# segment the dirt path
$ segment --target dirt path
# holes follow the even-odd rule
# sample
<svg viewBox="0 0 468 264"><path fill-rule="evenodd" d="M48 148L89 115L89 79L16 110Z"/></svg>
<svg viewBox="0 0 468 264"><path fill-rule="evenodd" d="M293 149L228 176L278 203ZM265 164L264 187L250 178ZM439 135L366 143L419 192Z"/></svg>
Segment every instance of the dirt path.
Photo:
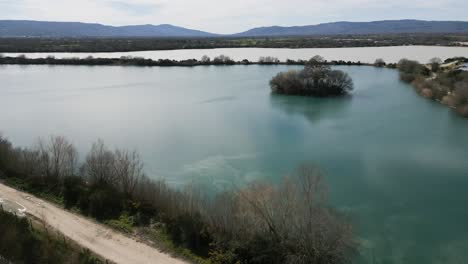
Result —
<svg viewBox="0 0 468 264"><path fill-rule="evenodd" d="M28 210L25 212L41 219L51 226L55 228L69 238L82 246L111 261L116 263L131 264L146 263L165 264L186 264L186 262L176 259L145 244L136 241L116 232L109 228L91 221L83 217L73 214L35 197L8 187L0 183L0 198L6 199L20 204Z"/></svg>

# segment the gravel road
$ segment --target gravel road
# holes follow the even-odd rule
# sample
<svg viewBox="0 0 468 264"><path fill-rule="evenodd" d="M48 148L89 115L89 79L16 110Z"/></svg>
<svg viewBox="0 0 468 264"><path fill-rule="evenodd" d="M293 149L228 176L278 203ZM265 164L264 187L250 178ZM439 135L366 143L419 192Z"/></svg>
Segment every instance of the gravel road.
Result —
<svg viewBox="0 0 468 264"><path fill-rule="evenodd" d="M42 220L59 231L67 237L84 247L109 260L116 263L129 264L148 264L152 263L159 264L187 264L187 262L180 260L140 242L134 240L109 228L94 222L84 217L71 213L52 204L25 193L13 189L0 183L0 199L20 204L26 209L26 213L34 216Z"/></svg>

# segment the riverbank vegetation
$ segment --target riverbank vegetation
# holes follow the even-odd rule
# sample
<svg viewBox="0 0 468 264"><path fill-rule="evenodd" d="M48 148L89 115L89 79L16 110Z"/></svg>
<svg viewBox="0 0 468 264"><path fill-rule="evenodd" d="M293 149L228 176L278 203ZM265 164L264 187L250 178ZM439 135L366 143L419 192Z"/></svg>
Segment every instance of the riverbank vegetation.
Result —
<svg viewBox="0 0 468 264"><path fill-rule="evenodd" d="M88 250L82 249L77 245L63 237L54 233L46 227L25 218L19 218L0 209L0 263L17 263L32 264L39 263L60 264L65 263L88 264L99 264L104 262L93 256Z"/></svg>
<svg viewBox="0 0 468 264"><path fill-rule="evenodd" d="M256 182L245 187L222 192L210 198L191 186L181 189L173 189L164 182L148 178L144 173L142 162L137 152L125 150L111 150L101 141L96 142L81 164L75 147L63 137L52 137L48 140L40 140L33 148L14 148L7 139L0 137L0 173L6 183L39 196L58 201L66 208L98 220L124 232L133 233L140 230L146 238L153 238L184 256L196 263L274 263L349 263L358 247L353 237L352 227L345 217L327 205L322 176L315 167L303 166L290 176L285 178L281 184L273 185L263 182Z"/></svg>
<svg viewBox="0 0 468 264"><path fill-rule="evenodd" d="M286 72L282 72L275 76L270 82L271 89L273 93L291 95L301 95L321 97L334 96L340 96L348 94L353 90L353 82L349 75L342 71L338 70L332 70L330 66L326 64L323 58L319 56L315 56L305 64L305 68L299 71L293 70Z"/></svg>
<svg viewBox="0 0 468 264"><path fill-rule="evenodd" d="M401 80L411 84L420 95L424 97L441 103L453 109L464 117L468 117L468 71L460 70L460 65L468 62L467 58L453 58L447 60L442 64L440 59L434 58L429 64L425 65L418 62L404 59L399 62L397 67L400 73Z"/></svg>
<svg viewBox="0 0 468 264"><path fill-rule="evenodd" d="M162 67L179 66L185 67L202 66L207 66L211 65L215 66L224 65L305 65L308 60L293 60L289 59L284 62L275 57L260 57L258 61L251 61L244 59L245 60L236 61L225 55L221 55L211 58L205 55L201 59L175 60L163 59L155 60L138 57L125 56L118 58L95 58L90 56L86 58L56 58L51 56L44 58L29 58L25 55L20 55L16 57L9 57L0 55L0 65L68 65L99 66L138 66L147 67L158 66ZM341 60L337 61L323 61L322 64L331 65L372 65L359 62L345 61Z"/></svg>
<svg viewBox="0 0 468 264"><path fill-rule="evenodd" d="M228 37L208 38L0 38L0 52L13 52L17 53L30 52L116 52L181 49L202 49L225 48L324 48L357 47L399 46L412 45L458 46L468 42L468 35L458 34L383 34L379 35L331 35L303 37L261 37L251 38L247 37L243 38Z"/></svg>

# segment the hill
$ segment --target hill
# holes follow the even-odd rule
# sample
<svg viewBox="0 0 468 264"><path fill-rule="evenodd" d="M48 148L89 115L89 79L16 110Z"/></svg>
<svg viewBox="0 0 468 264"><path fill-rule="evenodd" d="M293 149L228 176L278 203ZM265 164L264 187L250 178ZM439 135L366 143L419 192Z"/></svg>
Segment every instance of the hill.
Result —
<svg viewBox="0 0 468 264"><path fill-rule="evenodd" d="M391 34L414 33L468 33L468 22L456 21L432 21L410 20L387 20L385 21L363 22L338 22L304 26L283 27L277 26L256 28L234 35L241 37L268 36L299 36L322 35L335 35L346 34L355 35L378 34Z"/></svg>
<svg viewBox="0 0 468 264"><path fill-rule="evenodd" d="M0 37L212 37L217 35L210 33L166 24L158 25L142 25L115 27L98 24L71 22L51 22L16 20L0 20Z"/></svg>
<svg viewBox="0 0 468 264"><path fill-rule="evenodd" d="M411 20L392 20L368 22L337 22L314 25L285 27L278 26L254 28L244 32L230 35L225 35L215 34L203 31L184 28L167 24L157 25L111 26L99 24L72 22L51 22L19 20L0 20L0 37L103 37L114 37L118 38L127 37L148 37L152 38L175 37L197 38L198 37L241 37L296 36L337 35L395 34L412 33L468 33L468 22L458 21L433 21Z"/></svg>

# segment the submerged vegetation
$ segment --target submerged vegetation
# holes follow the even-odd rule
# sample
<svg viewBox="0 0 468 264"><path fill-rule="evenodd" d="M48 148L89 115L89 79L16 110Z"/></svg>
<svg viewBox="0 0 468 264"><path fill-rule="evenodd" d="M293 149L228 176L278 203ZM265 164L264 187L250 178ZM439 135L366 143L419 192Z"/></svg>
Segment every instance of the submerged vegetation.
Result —
<svg viewBox="0 0 468 264"><path fill-rule="evenodd" d="M190 187L180 190L173 189L162 181L155 181L145 176L139 154L133 151L108 149L102 141L95 142L81 165L75 147L63 137L52 137L48 140L40 140L34 148L14 148L8 140L0 137L0 175L4 175L6 183L40 196L62 201L64 207L94 218L124 232L131 233L140 228L150 237L170 240L161 243L180 250L180 254L197 263L224 263L228 264L243 263L348 263L354 255L357 245L353 237L352 227L345 218L333 209L327 206L321 173L315 167L303 166L277 186L262 182L256 182L245 187L219 193L213 199Z"/></svg>
<svg viewBox="0 0 468 264"><path fill-rule="evenodd" d="M401 80L411 84L419 94L425 97L442 103L450 107L463 116L468 118L468 71L464 71L459 68L461 64L468 62L467 58L454 58L446 60L443 65L440 59L434 58L429 64L425 65L418 62L405 59L401 60L398 65Z"/></svg>
<svg viewBox="0 0 468 264"><path fill-rule="evenodd" d="M353 82L349 75L342 71L338 70L332 70L330 66L325 64L323 57L315 56L305 64L305 68L300 71L291 70L291 71L279 73L270 82L271 89L273 93L291 95L302 95L322 97L333 96L340 96L348 94L353 90Z"/></svg>

